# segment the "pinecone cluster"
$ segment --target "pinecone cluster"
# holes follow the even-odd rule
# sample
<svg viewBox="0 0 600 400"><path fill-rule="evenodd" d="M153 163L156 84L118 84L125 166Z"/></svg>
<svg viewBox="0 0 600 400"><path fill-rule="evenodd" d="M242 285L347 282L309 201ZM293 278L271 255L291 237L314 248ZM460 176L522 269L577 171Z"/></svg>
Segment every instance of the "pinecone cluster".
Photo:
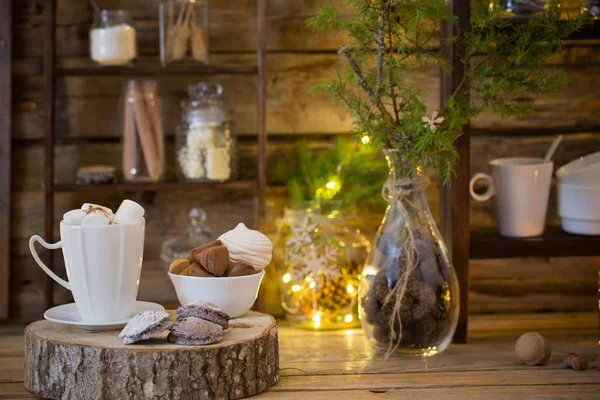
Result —
<svg viewBox="0 0 600 400"><path fill-rule="evenodd" d="M409 280L395 323L395 331L401 330L398 318L402 323L402 335L399 346L423 348L436 345L439 339L445 335L450 327L450 300L443 294L449 292L446 284L433 286L429 283L415 278L415 273ZM368 323L374 326L373 335L383 348L388 346L392 332L390 328L390 322L393 318L394 307L396 300L396 294L392 295L386 303L386 298L395 288L400 272L400 267L391 266L381 270L375 275L367 293L361 300L365 318Z"/></svg>
<svg viewBox="0 0 600 400"><path fill-rule="evenodd" d="M305 316L310 317L317 311L325 316L330 315L347 308L354 302L357 296L357 282L349 277L347 273L342 273L342 276L332 279L327 279L323 276L319 276L316 281L316 286L313 290L307 289L299 291L292 296L292 302L295 308L299 310ZM348 290L349 284L353 289L350 293Z"/></svg>

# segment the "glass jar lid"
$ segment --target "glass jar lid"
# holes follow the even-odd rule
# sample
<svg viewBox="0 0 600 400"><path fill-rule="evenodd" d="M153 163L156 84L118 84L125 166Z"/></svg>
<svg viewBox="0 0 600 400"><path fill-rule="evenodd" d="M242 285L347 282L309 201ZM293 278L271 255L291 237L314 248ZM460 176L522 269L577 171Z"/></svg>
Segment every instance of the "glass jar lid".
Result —
<svg viewBox="0 0 600 400"><path fill-rule="evenodd" d="M169 263L178 258L186 258L190 256L190 251L194 248L215 240L215 238L206 222L207 216L206 212L201 208L192 208L189 213L190 225L184 235L171 238L164 241L161 247L161 257L163 261Z"/></svg>

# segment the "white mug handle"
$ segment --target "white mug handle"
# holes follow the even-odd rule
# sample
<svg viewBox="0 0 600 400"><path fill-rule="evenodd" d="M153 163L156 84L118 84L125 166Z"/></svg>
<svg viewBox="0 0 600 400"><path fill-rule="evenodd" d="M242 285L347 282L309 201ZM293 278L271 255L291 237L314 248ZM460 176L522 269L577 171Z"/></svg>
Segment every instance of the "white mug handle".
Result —
<svg viewBox="0 0 600 400"><path fill-rule="evenodd" d="M495 187L493 179L490 175L483 173L478 173L473 176L470 182L469 189L470 193L474 200L481 202L487 201L494 196L495 192ZM475 182L480 179L483 179L487 181L488 185L488 188L486 192L482 194L477 194L474 190L474 186Z"/></svg>
<svg viewBox="0 0 600 400"><path fill-rule="evenodd" d="M70 284L66 281L59 277L54 273L42 262L35 249L35 243L38 242L44 247L48 249L57 249L62 248L62 242L60 241L54 244L49 244L42 238L38 235L35 235L30 238L29 245L30 251L35 260L40 267L53 279L58 283L67 289L71 290Z"/></svg>

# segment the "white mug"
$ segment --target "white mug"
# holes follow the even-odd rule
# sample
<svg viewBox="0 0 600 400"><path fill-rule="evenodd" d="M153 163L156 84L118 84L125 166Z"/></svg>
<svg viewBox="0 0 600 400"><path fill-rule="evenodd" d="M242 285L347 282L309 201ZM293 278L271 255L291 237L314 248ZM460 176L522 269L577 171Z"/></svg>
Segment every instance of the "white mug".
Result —
<svg viewBox="0 0 600 400"><path fill-rule="evenodd" d="M471 180L469 189L472 197L477 201L484 202L496 195L496 209L498 230L501 235L511 237L533 237L542 235L544 231L547 208L553 168L553 162L546 162L539 158L503 158L490 161L492 176L484 173L476 173ZM483 194L477 194L474 190L474 183L481 178L488 182L488 190Z"/></svg>
<svg viewBox="0 0 600 400"><path fill-rule="evenodd" d="M29 243L30 250L36 262L49 276L72 293L80 315L84 322L97 323L109 323L126 319L132 316L137 294L143 256L145 221L143 218L139 223L99 226L68 225L61 221L60 226L61 241L54 244L49 244L37 235L32 236ZM36 241L48 249L62 249L68 277L68 282L55 275L40 259L34 247Z"/></svg>

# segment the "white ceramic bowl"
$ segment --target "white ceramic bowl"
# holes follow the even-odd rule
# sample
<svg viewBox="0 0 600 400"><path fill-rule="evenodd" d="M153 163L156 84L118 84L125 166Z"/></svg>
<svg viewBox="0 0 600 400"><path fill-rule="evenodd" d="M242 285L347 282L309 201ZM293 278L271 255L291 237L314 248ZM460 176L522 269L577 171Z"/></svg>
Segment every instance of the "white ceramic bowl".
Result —
<svg viewBox="0 0 600 400"><path fill-rule="evenodd" d="M257 273L250 275L235 277L198 277L178 275L168 273L175 288L178 299L181 304L186 304L201 300L213 303L223 310L232 318L243 316L252 306L258 295L260 284L265 273L264 270Z"/></svg>
<svg viewBox="0 0 600 400"><path fill-rule="evenodd" d="M600 186L600 152L596 152L570 162L557 170L556 175L561 183L572 185L591 186Z"/></svg>
<svg viewBox="0 0 600 400"><path fill-rule="evenodd" d="M560 183L557 185L558 195L558 213L561 218L561 222L563 230L569 233L584 235L600 235L600 187L590 187L571 185Z"/></svg>

